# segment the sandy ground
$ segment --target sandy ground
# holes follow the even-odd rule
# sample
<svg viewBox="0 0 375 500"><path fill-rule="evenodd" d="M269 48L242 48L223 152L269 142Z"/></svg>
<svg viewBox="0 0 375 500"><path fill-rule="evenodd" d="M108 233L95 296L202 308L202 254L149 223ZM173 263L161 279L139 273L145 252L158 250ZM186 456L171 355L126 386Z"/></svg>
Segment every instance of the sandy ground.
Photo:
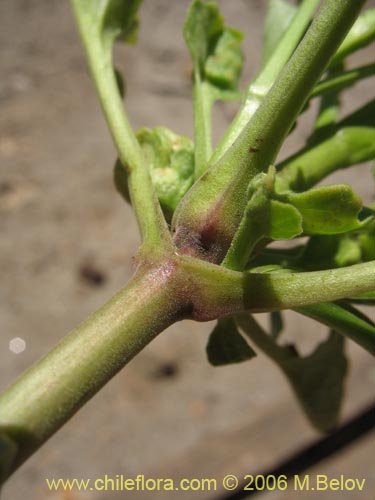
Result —
<svg viewBox="0 0 375 500"><path fill-rule="evenodd" d="M0 295L0 390L50 349L72 328L111 297L132 274L131 260L139 240L133 216L112 186L112 169L115 153L89 77L68 4L59 0L1 0L0 5ZM121 372L27 463L17 473L4 488L2 500L79 499L107 499L117 494L100 492L48 493L44 478L93 478L123 474L129 477L144 474L149 477L221 477L232 472L241 476L273 465L317 436L305 421L284 380L272 364L261 356L247 364L219 369L208 366L204 350L211 325L182 322L168 329ZM163 124L183 134L192 136L192 114L190 98L190 61L180 33L188 1L145 0L138 46L117 51L118 65L123 68L128 85L127 110L135 128ZM229 23L245 31L246 63L245 80L254 75L258 66L262 22L265 0L237 0L230 2L220 1ZM352 361L342 416L351 415L369 403L374 393L375 371L371 358L352 343L347 347ZM337 475L342 471L374 482L368 439L320 467ZM303 352L309 352L325 332L314 323L292 316L287 338L298 338ZM375 194L366 165L345 173L339 179L352 182L366 201ZM346 110L354 109L374 90L368 81L344 97ZM216 139L221 134L236 108L220 105L215 112ZM290 139L282 154L289 153L305 140L311 112L302 118L303 125ZM26 350L16 356L8 347L10 340L18 336L26 340ZM126 494L130 498L176 498L156 493ZM216 497L214 493L189 493L184 498ZM276 492L271 499L286 498ZM348 498L371 498L352 494Z"/></svg>

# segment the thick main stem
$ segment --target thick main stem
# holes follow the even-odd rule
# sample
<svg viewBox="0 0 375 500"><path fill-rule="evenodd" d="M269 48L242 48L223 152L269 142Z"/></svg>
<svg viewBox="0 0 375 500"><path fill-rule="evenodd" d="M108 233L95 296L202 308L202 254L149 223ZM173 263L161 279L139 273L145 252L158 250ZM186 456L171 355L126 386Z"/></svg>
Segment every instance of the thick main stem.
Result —
<svg viewBox="0 0 375 500"><path fill-rule="evenodd" d="M186 317L200 321L204 321L244 312L259 312L299 307L324 301L338 299L375 289L375 261L335 270L305 273L275 273L269 274L241 273L189 257L164 256L138 271L128 285L104 306L65 338L56 348L24 374L0 396L0 437L8 439L18 447L16 457L6 474L10 474L68 420L89 399L132 358L158 334L174 322Z"/></svg>
<svg viewBox="0 0 375 500"><path fill-rule="evenodd" d="M15 469L38 448L75 413L89 399L130 360L159 333L166 328L178 318L179 308L174 282L176 272L173 264L165 262L146 273L137 273L127 286L80 326L74 330L52 351L21 376L17 381L0 396L0 433L5 433L18 447L18 453L9 474Z"/></svg>

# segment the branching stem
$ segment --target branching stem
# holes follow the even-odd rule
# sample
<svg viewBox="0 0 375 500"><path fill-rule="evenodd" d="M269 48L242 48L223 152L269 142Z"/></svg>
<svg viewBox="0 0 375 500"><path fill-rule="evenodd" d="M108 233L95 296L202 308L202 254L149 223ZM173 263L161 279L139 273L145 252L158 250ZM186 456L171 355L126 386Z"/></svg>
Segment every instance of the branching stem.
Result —
<svg viewBox="0 0 375 500"><path fill-rule="evenodd" d="M169 232L153 187L149 171L138 142L130 125L126 115L113 68L111 48L110 44L103 42L97 27L91 20L86 11L87 7L81 0L71 0L82 41L86 52L87 59L104 114L121 162L127 170L130 196L140 230L145 249L154 250L159 246L164 246L170 243Z"/></svg>

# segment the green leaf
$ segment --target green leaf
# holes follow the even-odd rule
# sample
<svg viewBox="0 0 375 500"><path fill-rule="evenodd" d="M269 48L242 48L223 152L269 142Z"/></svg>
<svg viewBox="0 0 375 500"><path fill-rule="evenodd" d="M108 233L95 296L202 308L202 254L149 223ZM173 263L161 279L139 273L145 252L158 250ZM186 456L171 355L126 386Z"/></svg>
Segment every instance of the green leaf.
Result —
<svg viewBox="0 0 375 500"><path fill-rule="evenodd" d="M7 476L11 466L16 456L18 447L12 439L7 436L4 432L0 432L0 486Z"/></svg>
<svg viewBox="0 0 375 500"><path fill-rule="evenodd" d="M268 213L265 211L262 218L264 225L264 236L268 237L274 240L288 240L294 238L302 233L302 220L299 212L293 205L275 200L271 200L269 203Z"/></svg>
<svg viewBox="0 0 375 500"><path fill-rule="evenodd" d="M115 72L115 76L119 92L122 98L124 98L126 93L126 86L125 81L121 73L118 69L115 68L114 70Z"/></svg>
<svg viewBox="0 0 375 500"><path fill-rule="evenodd" d="M251 240L255 242L264 237L270 238L274 240L286 240L291 239L303 232L301 214L290 204L273 198L277 196L274 189L275 181L275 169L271 165L267 174L263 173L259 174L250 182L248 191L249 199L240 227L245 224L246 228L241 230Z"/></svg>
<svg viewBox="0 0 375 500"><path fill-rule="evenodd" d="M280 311L274 311L270 313L271 327L271 335L275 340L278 338L284 327L284 324L282 314Z"/></svg>
<svg viewBox="0 0 375 500"><path fill-rule="evenodd" d="M231 28L224 28L215 46L214 50L207 59L204 66L204 76L211 84L219 89L217 96L220 98L225 99L227 95L223 90L227 90L237 92L239 80L241 74L243 63L243 58L241 50L241 43L243 39L243 35L238 31Z"/></svg>
<svg viewBox="0 0 375 500"><path fill-rule="evenodd" d="M139 21L137 17L137 13L143 0L72 0L74 6L76 11L79 15L82 26L85 31L91 31L93 36L100 38L103 48L109 53L112 45L117 39L130 43L135 43Z"/></svg>
<svg viewBox="0 0 375 500"><path fill-rule="evenodd" d="M349 167L375 158L375 99L351 113L332 127L328 116L328 124L323 122L320 130L309 138L307 146L282 162L277 167L278 173L275 183L285 182L291 190L303 191L312 187L324 178L336 170ZM334 115L336 106L333 99L332 105Z"/></svg>
<svg viewBox="0 0 375 500"><path fill-rule="evenodd" d="M327 340L320 343L312 354L302 358L293 345L281 346L261 328L254 318L248 315L239 315L237 319L237 324L249 338L253 342L278 365L288 379L302 407L313 426L322 431L329 431L336 425L342 399L344 381L347 370L347 362L344 352L344 337L332 331Z"/></svg>
<svg viewBox="0 0 375 500"><path fill-rule="evenodd" d="M194 0L190 6L187 16L183 31L185 40L191 54L193 61L194 67L197 67L203 76L204 71L204 67L207 59L212 52L224 28L224 21L216 4L212 2L205 3L199 0Z"/></svg>
<svg viewBox="0 0 375 500"><path fill-rule="evenodd" d="M361 246L363 258L364 262L365 261L375 260L375 230L371 230L373 231L363 234L359 235L359 241Z"/></svg>
<svg viewBox="0 0 375 500"><path fill-rule="evenodd" d="M363 227L374 217L363 212L363 207L361 199L355 195L352 189L346 185L334 185L309 190L302 193L289 193L285 195L285 200L298 209L302 216L304 233L309 235L318 234L339 234L359 229Z"/></svg>
<svg viewBox="0 0 375 500"><path fill-rule="evenodd" d="M339 303L324 303L305 306L296 309L297 312L314 319L328 326L338 332L348 337L361 346L375 357L375 324L368 318L354 308L350 308L345 304L341 302Z"/></svg>
<svg viewBox="0 0 375 500"><path fill-rule="evenodd" d="M291 22L297 11L296 7L286 0L269 0L268 3L267 13L265 23L265 28L263 38L262 65L263 67L276 48L278 44Z"/></svg>
<svg viewBox="0 0 375 500"><path fill-rule="evenodd" d="M287 348L290 354L281 362L280 366L289 380L305 413L314 427L323 432L329 432L336 426L344 392L344 383L348 365L344 350L344 338L333 330L327 340L319 344L313 353L305 357L301 357L293 350Z"/></svg>
<svg viewBox="0 0 375 500"><path fill-rule="evenodd" d="M272 198L276 196L274 191L275 175L275 169L271 165L267 174L263 173L258 174L250 183L248 190L249 200L238 229L234 237L230 248L223 262L223 266L239 270L244 268L250 257L252 252L259 241L264 238L269 238L275 240L286 240L291 239L301 234L303 230L302 223L302 218L299 212L293 205Z"/></svg>
<svg viewBox="0 0 375 500"><path fill-rule="evenodd" d="M139 130L136 135L144 154L151 176L154 187L167 221L171 220L174 211L181 199L193 183L194 169L194 152L193 145L189 138L178 135L164 127L157 127L153 129L148 129L144 128ZM130 201L126 169L122 166L120 161L117 160L114 171L114 177L116 188L126 201Z"/></svg>
<svg viewBox="0 0 375 500"><path fill-rule="evenodd" d="M116 189L121 196L123 197L126 202L131 203L129 190L128 183L128 175L125 168L118 158L115 163L113 174L113 178Z"/></svg>
<svg viewBox="0 0 375 500"><path fill-rule="evenodd" d="M222 264L234 270L240 270L244 268L257 244L261 239L284 240L291 239L301 234L310 235L334 235L346 233L364 228L374 217L373 211L362 206L362 202L347 185L327 186L310 190L302 193L295 193L291 191L283 191L282 182L277 185L279 192L275 192L275 169L271 166L267 174L262 173L257 175L251 182L248 189L249 200L243 216L230 248ZM326 247L324 254L319 248L316 255L313 249L311 262L324 268L330 268L334 259L336 267L340 267L361 261L361 251L357 243L349 239L340 240L324 240L325 246L329 245L329 254ZM311 248L307 247L307 251L296 264L309 267ZM315 239L309 245L314 245Z"/></svg>
<svg viewBox="0 0 375 500"><path fill-rule="evenodd" d="M215 366L219 366L242 362L250 359L256 356L256 354L243 338L236 327L235 321L231 318L225 318L219 320L210 335L206 350L209 362Z"/></svg>
<svg viewBox="0 0 375 500"><path fill-rule="evenodd" d="M371 77L375 75L375 63L370 64L348 70L336 73L320 81L314 88L311 94L311 97L315 97L319 95L325 95L329 93L335 92L336 94L362 80Z"/></svg>
<svg viewBox="0 0 375 500"><path fill-rule="evenodd" d="M331 62L330 67L334 67L340 63L350 54L370 44L375 38L375 9L368 9L361 14L356 21L336 53Z"/></svg>
<svg viewBox="0 0 375 500"><path fill-rule="evenodd" d="M139 21L138 23L137 12L143 0L103 0L99 1L88 0L93 14L93 19L99 22L99 26L102 34L103 40L113 43L117 39L131 43L135 43Z"/></svg>
<svg viewBox="0 0 375 500"><path fill-rule="evenodd" d="M308 271L321 270L347 266L356 264L362 261L362 252L359 242L353 236L344 234L339 236L334 235L322 236L314 236L309 239L301 256L295 263L296 266Z"/></svg>
<svg viewBox="0 0 375 500"><path fill-rule="evenodd" d="M361 262L361 250L356 240L348 235L344 235L338 239L338 244L336 252L334 256L334 265L330 267L344 267L356 264Z"/></svg>
<svg viewBox="0 0 375 500"><path fill-rule="evenodd" d="M220 90L224 89L237 90L243 62L243 56L241 50L241 43L243 39L243 35L235 29L224 26L224 21L216 4L212 2L205 3L200 0L194 0L189 9L184 27L184 37L192 58L195 72L199 72L201 79L207 81ZM220 92L218 95L226 96Z"/></svg>
<svg viewBox="0 0 375 500"><path fill-rule="evenodd" d="M240 223L247 204L246 193L249 183L257 173L264 171L269 165L273 163L281 145L302 108L315 83L321 76L331 57L356 18L365 0L343 0L339 2L335 0L327 0L322 6L303 39L290 57L286 70L281 72L269 90L262 104L257 110L250 120L247 113L246 124L240 125L240 131L236 121L235 136L227 135L224 142L220 144L211 160L209 170L205 164L204 173L189 191L174 216L173 227L176 233L175 241L178 246L181 240L186 238L186 234L201 234L205 243L205 254L208 261L222 263ZM309 6L308 22L311 18L311 9L317 5L312 1L301 4ZM197 255L202 250L190 243L191 253ZM292 46L288 42L288 49Z"/></svg>
<svg viewBox="0 0 375 500"><path fill-rule="evenodd" d="M212 2L205 3L200 0L194 0L189 8L184 28L184 37L192 58L194 73L194 130L195 152L195 178L200 177L207 168L207 164L212 152L211 139L211 118L212 106L216 100L239 99L238 85L243 63L243 57L241 49L242 35L239 31L225 26L224 21L216 4Z"/></svg>

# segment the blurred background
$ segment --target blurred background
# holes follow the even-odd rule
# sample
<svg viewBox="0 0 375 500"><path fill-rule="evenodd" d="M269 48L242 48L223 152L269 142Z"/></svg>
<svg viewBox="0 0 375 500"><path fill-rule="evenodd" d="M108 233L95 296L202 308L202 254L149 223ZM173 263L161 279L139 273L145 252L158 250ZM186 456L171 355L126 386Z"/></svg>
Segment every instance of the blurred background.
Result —
<svg viewBox="0 0 375 500"><path fill-rule="evenodd" d="M55 345L69 331L110 298L132 274L131 261L140 241L132 212L115 191L112 181L112 169L116 156L90 80L67 0L0 0L0 390ZM201 324L188 321L172 326L143 351L7 482L1 500L80 499L104 500L122 493L87 492L53 493L46 489L45 478L94 478L114 475L181 478L212 477L219 479L227 474L246 475L267 472L322 437L308 425L281 372L261 354L249 363L213 369L206 360L205 347L213 323ZM192 136L191 65L181 32L189 0L145 0L141 12L141 27L137 46L116 49L116 58L127 82L126 109L134 127L164 125L184 135ZM340 498L369 499L375 489L374 462L374 433L361 438L307 471L312 474L366 478L367 493L340 493ZM219 1L228 23L244 32L246 59L244 82L255 76L259 64L263 19L267 2L263 0ZM341 421L354 417L374 401L375 365L369 354L349 341L346 348L351 363ZM295 340L301 352L308 354L327 334L326 330L313 322L290 313L285 340ZM342 182L350 182L366 202L375 194L367 164L335 176ZM304 144L314 112L312 107L300 120L301 126L292 134L282 152L283 157ZM373 82L369 79L344 95L345 110L353 110L373 94ZM219 105L215 110L215 139L219 138L235 112L236 104ZM289 490L258 495L265 499L314 498L314 492L295 493ZM178 494L178 498L224 498L225 491ZM126 498L176 498L176 493L127 493ZM25 349L17 354L8 348L10 341L18 336L25 341ZM373 47L359 54L368 63ZM335 493L325 493L324 498L336 497Z"/></svg>

